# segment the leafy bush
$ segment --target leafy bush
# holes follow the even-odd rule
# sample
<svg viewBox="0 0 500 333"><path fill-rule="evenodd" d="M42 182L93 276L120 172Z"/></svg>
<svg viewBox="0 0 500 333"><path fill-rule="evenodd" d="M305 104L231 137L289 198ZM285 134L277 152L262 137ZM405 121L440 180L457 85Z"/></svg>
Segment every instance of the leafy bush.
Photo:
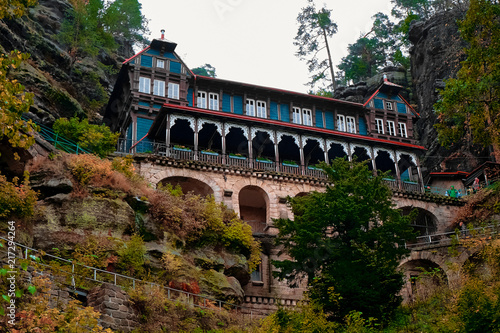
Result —
<svg viewBox="0 0 500 333"><path fill-rule="evenodd" d="M24 181L20 184L18 179L14 178L12 182L9 182L6 177L0 174L0 219L6 219L14 217L25 217L33 215L35 206L37 199L37 193L29 187L29 178L26 173Z"/></svg>
<svg viewBox="0 0 500 333"><path fill-rule="evenodd" d="M117 265L122 271L132 275L141 275L144 271L146 248L143 240L141 236L137 235L132 235L130 239L122 245L122 247L117 251L118 255L118 261Z"/></svg>
<svg viewBox="0 0 500 333"><path fill-rule="evenodd" d="M106 125L97 125L89 124L88 119L83 119L81 122L78 118L74 117L70 119L60 118L54 123L53 128L55 132L79 144L82 148L87 149L102 157L104 157L115 150L118 138L119 138L119 133L113 133Z"/></svg>
<svg viewBox="0 0 500 333"><path fill-rule="evenodd" d="M312 333L318 333L337 332L339 328L339 325L328 321L322 307L316 303L312 302L298 305L296 309L290 310L281 307L271 315L264 319L260 328L259 332L266 333L291 333L295 332Z"/></svg>

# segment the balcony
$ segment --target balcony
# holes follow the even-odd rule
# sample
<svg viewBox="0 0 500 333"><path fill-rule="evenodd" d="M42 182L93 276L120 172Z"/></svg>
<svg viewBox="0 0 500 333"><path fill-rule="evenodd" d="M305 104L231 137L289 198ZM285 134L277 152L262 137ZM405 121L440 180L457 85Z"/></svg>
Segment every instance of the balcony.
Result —
<svg viewBox="0 0 500 333"><path fill-rule="evenodd" d="M131 142L130 140L120 139L117 151L118 154L130 154L143 153L156 155L177 160L196 161L207 165L220 166L224 166L261 172L276 173L293 176L301 176L314 178L322 180L327 180L327 176L321 169L311 165L301 165L295 161L285 161L278 163L266 158L259 158L251 159L241 154L225 154L208 150L194 151L191 147L179 146L174 146L168 147L165 143L159 142ZM384 181L391 189L399 191L415 193L424 193L422 184L415 182L407 181L403 181L396 179L384 179Z"/></svg>

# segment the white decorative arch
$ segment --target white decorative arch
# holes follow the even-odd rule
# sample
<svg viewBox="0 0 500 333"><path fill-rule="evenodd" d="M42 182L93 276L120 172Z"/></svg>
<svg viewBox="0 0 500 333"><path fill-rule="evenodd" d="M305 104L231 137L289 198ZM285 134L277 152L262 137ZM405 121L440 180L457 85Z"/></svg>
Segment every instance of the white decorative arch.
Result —
<svg viewBox="0 0 500 333"><path fill-rule="evenodd" d="M388 153L391 160L395 163L396 163L396 157L395 152L387 149L381 148L376 147L378 148L374 148L374 158L376 158L378 156L379 152L383 151Z"/></svg>
<svg viewBox="0 0 500 333"><path fill-rule="evenodd" d="M288 136L292 137L297 145L298 147L300 144L300 139L298 134L294 134L286 132L277 132L278 143L282 141L283 136Z"/></svg>
<svg viewBox="0 0 500 333"><path fill-rule="evenodd" d="M222 134L222 123L220 122L207 119L198 119L198 130L199 132L202 128L204 124L211 124L215 125L217 131L221 136Z"/></svg>
<svg viewBox="0 0 500 333"><path fill-rule="evenodd" d="M332 144L337 144L343 147L343 149L347 156L350 156L350 148L348 143L346 142L337 141L333 140L327 140L327 144L328 150L330 149Z"/></svg>
<svg viewBox="0 0 500 333"><path fill-rule="evenodd" d="M243 131L243 135L248 139L249 135L249 130L247 126L242 126L237 124L227 123L225 124L224 125L224 135L226 136L229 132L231 128L235 128L240 129Z"/></svg>
<svg viewBox="0 0 500 333"><path fill-rule="evenodd" d="M358 144L353 144L352 146L353 150L353 154L356 147L365 149L367 153L367 155L371 158L369 159L373 159L372 151L369 146Z"/></svg>
<svg viewBox="0 0 500 333"><path fill-rule="evenodd" d="M305 147L306 143L307 145L307 140L314 140L318 142L319 144L319 145L323 151L323 152L327 151L325 149L325 144L323 139L317 137L309 136L303 136L301 137L302 141L302 147Z"/></svg>
<svg viewBox="0 0 500 333"><path fill-rule="evenodd" d="M251 130L251 139L255 138L257 132L263 132L268 134L270 139L274 142L274 131L262 128L256 127L252 127Z"/></svg>
<svg viewBox="0 0 500 333"><path fill-rule="evenodd" d="M399 162L401 158L402 155L406 155L409 156L410 162L411 163L413 163L416 167L417 165L416 160L417 162L416 156L412 153L401 151L397 151L396 153L397 161Z"/></svg>
<svg viewBox="0 0 500 333"><path fill-rule="evenodd" d="M186 120L188 121L189 125L193 131L194 133L195 131L195 118L191 116L187 116L181 115L172 114L171 116L170 114L170 122L169 127L171 128L175 125L175 121L179 119Z"/></svg>

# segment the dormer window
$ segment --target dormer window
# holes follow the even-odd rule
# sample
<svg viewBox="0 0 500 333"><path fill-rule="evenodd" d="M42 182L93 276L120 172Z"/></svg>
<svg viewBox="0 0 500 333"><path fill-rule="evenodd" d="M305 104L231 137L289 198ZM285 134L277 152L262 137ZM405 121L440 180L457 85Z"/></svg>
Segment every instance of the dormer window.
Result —
<svg viewBox="0 0 500 333"><path fill-rule="evenodd" d="M385 104L387 110L391 110L392 112L393 108L393 103L388 101L386 101Z"/></svg>
<svg viewBox="0 0 500 333"><path fill-rule="evenodd" d="M209 93L209 109L212 110L219 110L219 95L216 93Z"/></svg>
<svg viewBox="0 0 500 333"><path fill-rule="evenodd" d="M246 115L251 116L255 116L255 100L251 99L247 99L246 102Z"/></svg>
<svg viewBox="0 0 500 333"><path fill-rule="evenodd" d="M198 91L197 96L197 107L200 108L207 108L207 93L203 91Z"/></svg>
<svg viewBox="0 0 500 333"><path fill-rule="evenodd" d="M165 68L165 61L163 60L157 59L156 62L156 67L159 68Z"/></svg>
<svg viewBox="0 0 500 333"><path fill-rule="evenodd" d="M266 102L262 101L257 101L257 117L263 118L267 118Z"/></svg>

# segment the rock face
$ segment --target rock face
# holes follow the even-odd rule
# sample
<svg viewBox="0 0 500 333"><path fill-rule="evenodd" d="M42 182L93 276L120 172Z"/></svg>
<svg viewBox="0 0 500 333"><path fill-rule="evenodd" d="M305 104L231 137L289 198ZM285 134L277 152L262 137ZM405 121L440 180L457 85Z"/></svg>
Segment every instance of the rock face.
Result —
<svg viewBox="0 0 500 333"><path fill-rule="evenodd" d="M412 46L410 50L411 64L411 73L413 80L413 98L417 104L417 109L420 114L421 118L416 125L416 133L421 144L428 149L422 160L424 171L453 171L458 170L469 171L482 162L481 158L488 155L482 148L470 146L467 142L461 142L448 149L441 147L437 140L437 133L433 126L437 121L437 117L433 110L433 106L439 97L439 91L444 88L444 80L455 77L465 56L463 50L466 44L460 37L457 21L464 17L465 11L454 10L440 12L428 20L415 22L410 27L409 36Z"/></svg>
<svg viewBox="0 0 500 333"><path fill-rule="evenodd" d="M71 58L64 46L58 42L57 37L67 10L72 7L67 0L39 0L38 5L29 9L26 15L18 19L8 20L0 20L0 52L5 53L15 50L30 54L30 58L16 74L18 80L26 87L27 91L34 93L34 105L31 107L29 117L46 125L51 125L58 117L71 117L75 115L85 115L89 113L98 116L108 99L121 63L132 50L127 50L127 54L119 55L102 53L96 58L79 58L75 65L71 68Z"/></svg>

